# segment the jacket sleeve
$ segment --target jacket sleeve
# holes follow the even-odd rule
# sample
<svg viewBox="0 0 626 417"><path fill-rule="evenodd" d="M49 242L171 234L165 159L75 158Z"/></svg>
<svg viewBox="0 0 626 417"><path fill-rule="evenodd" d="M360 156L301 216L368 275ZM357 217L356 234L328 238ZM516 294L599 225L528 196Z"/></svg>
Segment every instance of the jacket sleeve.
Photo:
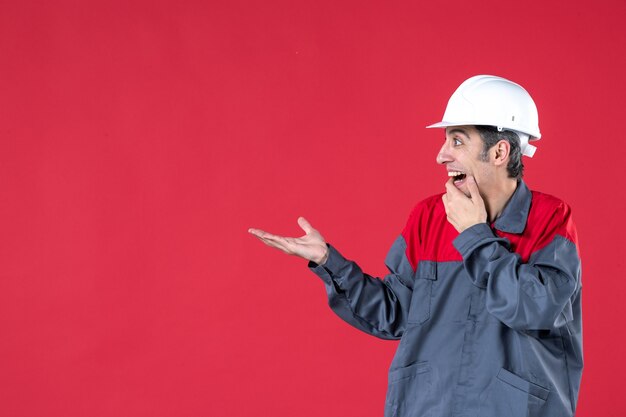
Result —
<svg viewBox="0 0 626 417"><path fill-rule="evenodd" d="M413 270L405 255L406 245L403 237L399 236L391 247L385 262L390 273L383 279L376 278L364 273L356 263L346 259L333 247L329 244L329 257L323 266L310 262L308 267L324 281L331 309L341 318L353 326L369 334L384 339L399 339L402 335L406 326L412 292Z"/></svg>
<svg viewBox="0 0 626 417"><path fill-rule="evenodd" d="M554 224L551 231L545 231L549 236L545 245L531 255L527 262L523 262L519 254L511 251L507 239L496 236L487 224L477 224L463 231L454 241L454 245L462 256L465 269L473 283L486 291L486 307L489 312L510 328L518 330L539 330L554 329L573 319L572 301L580 290L581 265L576 245L575 230L569 214L569 208L565 208L560 215L555 216L560 224ZM555 232L568 229L573 230L574 240Z"/></svg>

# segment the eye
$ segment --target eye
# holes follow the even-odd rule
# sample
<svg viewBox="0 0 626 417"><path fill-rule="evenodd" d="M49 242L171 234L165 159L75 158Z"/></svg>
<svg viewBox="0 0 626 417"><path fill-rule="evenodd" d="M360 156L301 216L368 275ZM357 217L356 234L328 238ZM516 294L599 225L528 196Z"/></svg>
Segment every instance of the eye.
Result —
<svg viewBox="0 0 626 417"><path fill-rule="evenodd" d="M453 144L456 146L458 146L462 144L462 141L461 140L457 138L453 138L452 141L453 139Z"/></svg>

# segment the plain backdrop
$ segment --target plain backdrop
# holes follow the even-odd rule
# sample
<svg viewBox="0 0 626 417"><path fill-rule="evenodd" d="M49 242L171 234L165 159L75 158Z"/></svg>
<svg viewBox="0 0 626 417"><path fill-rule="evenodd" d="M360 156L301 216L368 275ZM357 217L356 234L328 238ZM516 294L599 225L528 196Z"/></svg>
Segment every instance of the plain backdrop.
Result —
<svg viewBox="0 0 626 417"><path fill-rule="evenodd" d="M328 309L322 282L306 268L306 262L269 249L246 232L252 226L287 235L301 235L295 219L302 214L335 246L374 276L385 275L384 257L416 202L443 189L447 174L434 162L444 132L423 127L440 120L449 96L464 79L477 74L495 74L515 80L527 88L539 107L542 136L534 159L526 159L526 180L531 188L559 196L571 205L578 228L583 266L585 367L577 416L626 416L626 398L623 394L625 293L624 100L626 93L626 3L622 0L576 1L286 1L86 1L0 0L0 416L273 416L373 417L382 415L388 367L397 344L362 334L344 323Z"/></svg>

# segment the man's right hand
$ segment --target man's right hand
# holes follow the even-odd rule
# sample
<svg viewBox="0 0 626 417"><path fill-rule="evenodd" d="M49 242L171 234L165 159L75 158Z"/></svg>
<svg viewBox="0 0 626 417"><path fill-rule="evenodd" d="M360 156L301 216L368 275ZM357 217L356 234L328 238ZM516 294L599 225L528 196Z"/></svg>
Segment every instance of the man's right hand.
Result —
<svg viewBox="0 0 626 417"><path fill-rule="evenodd" d="M288 254L298 256L321 265L325 263L328 257L328 248L324 239L320 233L310 225L308 221L302 217L298 217L298 225L304 230L305 235L298 238L277 236L258 229L251 228L247 231L252 234L268 246L276 248Z"/></svg>

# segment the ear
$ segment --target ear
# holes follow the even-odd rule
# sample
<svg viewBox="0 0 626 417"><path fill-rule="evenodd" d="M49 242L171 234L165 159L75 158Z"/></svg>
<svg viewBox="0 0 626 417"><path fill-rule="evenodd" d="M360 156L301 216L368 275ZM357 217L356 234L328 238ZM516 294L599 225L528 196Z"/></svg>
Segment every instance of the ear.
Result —
<svg viewBox="0 0 626 417"><path fill-rule="evenodd" d="M494 164L498 166L503 165L507 165L510 153L510 145L508 141L504 140L499 140L493 148Z"/></svg>

